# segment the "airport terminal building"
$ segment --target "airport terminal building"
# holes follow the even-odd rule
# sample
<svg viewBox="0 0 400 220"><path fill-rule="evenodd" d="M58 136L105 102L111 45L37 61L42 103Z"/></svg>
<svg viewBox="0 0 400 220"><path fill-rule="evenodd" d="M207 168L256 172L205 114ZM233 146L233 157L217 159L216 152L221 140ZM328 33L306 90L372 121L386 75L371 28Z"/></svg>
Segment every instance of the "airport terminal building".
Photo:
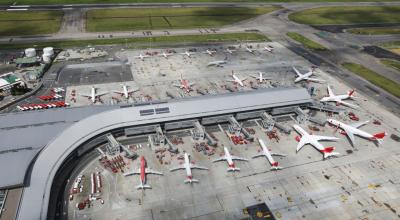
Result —
<svg viewBox="0 0 400 220"><path fill-rule="evenodd" d="M241 92L218 95L211 95L166 101L159 101L129 105L97 106L91 106L75 108L55 109L31 112L12 113L0 115L0 137L1 141L0 152L0 170L1 174L0 189L12 189L21 191L18 204L7 204L15 208L15 218L23 220L28 219L55 219L54 207L51 207L57 199L62 182L67 180L61 173L67 173L79 158L95 147L98 139L110 132L117 131L125 135L136 135L153 133L156 126L160 126L165 130L172 130L192 127L195 120L205 125L224 123L232 116L239 120L258 118L264 112L270 112L274 109L286 107L299 107L303 108L309 106L313 101L306 89L302 88L269 88L246 92ZM13 167L14 172L9 172L10 167Z"/></svg>

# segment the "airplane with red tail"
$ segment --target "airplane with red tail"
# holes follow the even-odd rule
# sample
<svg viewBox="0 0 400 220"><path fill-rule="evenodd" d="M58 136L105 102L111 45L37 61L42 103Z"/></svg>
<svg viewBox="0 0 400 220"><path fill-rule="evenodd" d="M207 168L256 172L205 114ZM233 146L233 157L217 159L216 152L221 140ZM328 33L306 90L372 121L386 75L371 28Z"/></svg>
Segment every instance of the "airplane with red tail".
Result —
<svg viewBox="0 0 400 220"><path fill-rule="evenodd" d="M187 79L183 79L183 77L181 73L180 84L174 84L174 86L179 88L185 91L185 93L188 93L193 90L192 87L195 83L190 83Z"/></svg>
<svg viewBox="0 0 400 220"><path fill-rule="evenodd" d="M163 175L161 172L157 171L151 169L146 166L146 161L144 157L145 156L141 156L140 161L140 168L138 168L134 171L133 172L125 173L124 176L137 175L141 174L140 175L140 184L135 187L138 189L151 189L151 186L147 184L146 183L146 174L152 174L159 175Z"/></svg>
<svg viewBox="0 0 400 220"><path fill-rule="evenodd" d="M195 169L208 170L208 168L196 165L195 165L192 163L190 163L189 155L186 152L184 155L184 164L178 167L170 169L171 172L182 169L185 169L187 177L185 181L184 179L184 183L189 183L200 182L198 181L200 180L194 179L192 174L191 169Z"/></svg>
<svg viewBox="0 0 400 220"><path fill-rule="evenodd" d="M309 144L313 146L319 151L324 154L323 155L324 160L325 159L334 156L339 155L339 153L338 152L334 152L335 148L336 147L325 147L317 141L323 140L334 141L340 139L335 137L323 136L313 135L308 133L302 128L298 125L293 125L293 127L301 136L301 137L297 136L296 139L299 143L298 143L296 151L298 152L304 145Z"/></svg>
<svg viewBox="0 0 400 220"><path fill-rule="evenodd" d="M232 156L229 151L225 146L224 148L224 156L221 157L215 160L213 160L213 162L217 162L226 160L228 164L228 168L227 171L240 171L240 168L236 167L236 166L233 161L234 160L244 161L248 161L248 159L235 156Z"/></svg>
<svg viewBox="0 0 400 220"><path fill-rule="evenodd" d="M358 128L368 123L369 121L362 122L348 125L342 122L338 121L334 119L327 119L327 121L331 124L335 126L339 129L343 130L342 134L346 134L349 139L351 144L354 145L355 141L354 135L357 135L367 139L373 141L377 142L378 144L382 143L382 139L386 136L386 133L384 132L373 134L373 135L359 129Z"/></svg>
<svg viewBox="0 0 400 220"><path fill-rule="evenodd" d="M279 166L278 167L278 162L275 161L272 156L278 156L285 157L286 155L284 154L272 153L266 146L263 140L262 139L258 139L259 143L261 147L262 151L261 153L254 156L252 157L254 158L261 157L265 156L268 160L271 165L271 170L278 170L283 168Z"/></svg>
<svg viewBox="0 0 400 220"><path fill-rule="evenodd" d="M352 108L356 108L359 107L355 105L344 101L342 100L346 99L351 99L355 98L354 95L355 91L354 89L349 91L348 92L347 94L337 95L334 94L331 87L329 85L327 88L328 92L328 96L324 97L319 101L324 102L336 102L336 105L344 105Z"/></svg>

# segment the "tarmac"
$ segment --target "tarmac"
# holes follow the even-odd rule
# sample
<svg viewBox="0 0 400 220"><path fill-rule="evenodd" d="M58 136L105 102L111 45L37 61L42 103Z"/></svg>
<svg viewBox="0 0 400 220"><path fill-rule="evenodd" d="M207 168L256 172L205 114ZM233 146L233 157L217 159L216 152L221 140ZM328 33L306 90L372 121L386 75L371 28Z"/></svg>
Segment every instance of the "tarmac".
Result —
<svg viewBox="0 0 400 220"><path fill-rule="evenodd" d="M340 153L339 157L323 160L321 153L311 146L306 146L296 153L296 138L299 134L294 131L287 135L278 130L279 141L269 138L264 130L253 122L244 125L255 130L255 137L265 140L272 152L287 154L286 157L274 157L284 169L272 172L266 158L250 159L261 149L256 142L240 145L233 144L223 132L211 127L205 128L217 138L218 144L214 155L209 156L195 150L194 144L199 142L192 139L188 130L178 131L183 138L183 144L176 145L180 153L189 152L192 162L211 170L193 170L193 176L201 181L192 185L184 184L185 175L184 171L169 172L169 169L183 162L167 151L162 164L149 146L145 136L124 137L118 138L120 142L146 158L148 167L162 172L164 176L146 175L147 183L153 187L142 192L134 187L139 184L139 175L124 177L121 172L115 174L101 165L97 159L85 160L74 173L89 177L92 172L100 172L103 180L103 187L100 196L105 202L94 201L91 207L81 210L76 209L75 204L88 196L90 187L88 178L83 192L68 203L67 198L69 187L66 188L66 202L69 211L63 214L68 219L238 219L245 219L249 217L247 208L266 203L268 211L264 211L261 215L279 219L396 219L400 217L400 177L400 152L398 141L391 138L392 133L398 136L399 121L398 117L387 111L372 99L356 91L356 99L348 101L361 107L357 109L347 109L346 113L334 115L322 112L314 112L315 116L322 119L331 117L349 124L354 122L348 117L348 112L354 112L363 121L371 121L360 129L371 133L388 132L381 146L368 140L357 137L355 147L351 146L347 138L334 128L327 125L321 127L308 121L300 126L317 135L334 136L341 139L336 142L320 142L325 146L334 146L336 151ZM293 85L294 73L288 69L294 63L304 73L311 64L279 44L274 42L275 53L263 52L255 56L241 50L234 56L228 58L232 61L222 68L213 67L209 72L203 65L212 59L207 54L199 54L189 60L178 54L168 58L147 58L143 61L133 58L144 51L123 51L119 56L127 58L130 65L134 80L127 83L133 87L139 86L142 92L161 99L165 89L180 91L170 85L180 77L180 72L170 67L171 63L177 66L190 81L196 82L195 87L213 87L213 82L220 84L231 84L225 81L233 68L240 76L259 70L267 72L267 76L273 76L272 82L277 81L285 85ZM249 162L235 162L237 167L241 167L241 172L227 173L227 162L212 163L223 151L223 146L228 147L233 155L248 158ZM336 94L345 94L350 88L341 80L327 72L317 68L316 77L326 80ZM296 86L315 87L314 99L318 100L326 95L326 83L301 83ZM131 161L125 158L124 173L139 166L139 160ZM96 84L101 89L119 88L118 83ZM281 123L289 128L297 122L287 116ZM89 89L89 85L81 87L68 87L68 91L72 88L82 91ZM213 59L221 59L224 55L218 52ZM177 132L167 131L166 136L171 137ZM187 48L173 48L179 53ZM312 131L309 126L317 127L320 131ZM163 72L168 80L159 75L159 70ZM83 104L89 101L81 100L77 104ZM228 92L217 87L218 92ZM139 143L143 148L136 148ZM246 82L247 90L250 84Z"/></svg>

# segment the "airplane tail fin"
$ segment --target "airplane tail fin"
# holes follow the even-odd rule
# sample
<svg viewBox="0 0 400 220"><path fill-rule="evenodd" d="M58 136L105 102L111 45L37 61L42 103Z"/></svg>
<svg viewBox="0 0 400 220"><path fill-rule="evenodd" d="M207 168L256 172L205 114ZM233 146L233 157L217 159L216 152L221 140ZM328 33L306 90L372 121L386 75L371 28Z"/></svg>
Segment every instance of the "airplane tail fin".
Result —
<svg viewBox="0 0 400 220"><path fill-rule="evenodd" d="M236 167L229 167L227 170L228 172L233 171L231 172L240 171L240 168Z"/></svg>
<svg viewBox="0 0 400 220"><path fill-rule="evenodd" d="M349 91L348 92L348 96L352 98L353 98L355 90L353 89Z"/></svg>
<svg viewBox="0 0 400 220"><path fill-rule="evenodd" d="M321 151L324 155L324 159L334 156L339 155L339 153L338 152L334 152L335 148L336 147L327 147L322 150Z"/></svg>
<svg viewBox="0 0 400 220"><path fill-rule="evenodd" d="M270 169L271 170L279 170L283 168L279 166L278 167L278 162L274 162L273 164L272 162L272 165Z"/></svg>
<svg viewBox="0 0 400 220"><path fill-rule="evenodd" d="M324 159L335 156L339 155L341 153L336 152L332 152L330 153L324 153Z"/></svg>
<svg viewBox="0 0 400 220"><path fill-rule="evenodd" d="M382 140L387 134L384 132L380 132L382 133L378 133L374 134L372 138L370 139L376 141L380 144L381 144L383 140Z"/></svg>
<svg viewBox="0 0 400 220"><path fill-rule="evenodd" d="M191 178L186 178L188 179L184 180L184 183L190 183L190 184L194 183L198 183L199 181L199 180Z"/></svg>
<svg viewBox="0 0 400 220"><path fill-rule="evenodd" d="M151 189L151 186L146 184L140 184L136 186L136 189Z"/></svg>

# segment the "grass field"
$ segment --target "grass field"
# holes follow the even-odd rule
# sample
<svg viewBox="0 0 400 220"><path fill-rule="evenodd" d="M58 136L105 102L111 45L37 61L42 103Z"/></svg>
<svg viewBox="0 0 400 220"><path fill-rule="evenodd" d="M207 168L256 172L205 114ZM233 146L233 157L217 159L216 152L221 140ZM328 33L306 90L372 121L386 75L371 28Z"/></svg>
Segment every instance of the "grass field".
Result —
<svg viewBox="0 0 400 220"><path fill-rule="evenodd" d="M0 36L13 36L30 35L47 34L56 32L59 30L61 22L61 18L63 14L62 11L34 11L36 12L28 11L15 11L11 12L7 11L0 11Z"/></svg>
<svg viewBox="0 0 400 220"><path fill-rule="evenodd" d="M123 45L128 44L128 47L133 47L140 46L147 47L154 46L154 44L164 44L177 43L179 44L186 43L221 42L251 41L271 41L265 36L260 34L254 33L230 33L228 34L220 34L198 35L190 35L170 36L150 37L132 38L124 39L126 38L106 39L84 40L62 41L40 42L34 42L27 44L0 44L0 49L20 49L33 47L37 48L41 48L45 47L50 46L57 48L61 48L82 47L90 45L112 45L121 44Z"/></svg>
<svg viewBox="0 0 400 220"><path fill-rule="evenodd" d="M400 28L396 27L373 27L369 28L355 28L347 29L346 31L350 33L356 34L369 35L376 35L395 34L400 34Z"/></svg>
<svg viewBox="0 0 400 220"><path fill-rule="evenodd" d="M354 24L377 23L400 23L400 6L359 6L345 7L339 6L341 7L323 7L305 10L298 12L293 13L289 15L289 19L298 23L314 25L344 24Z"/></svg>
<svg viewBox="0 0 400 220"><path fill-rule="evenodd" d="M397 70L400 71L400 61L398 61L390 59L380 59L380 63L381 62L385 65L392 68Z"/></svg>
<svg viewBox="0 0 400 220"><path fill-rule="evenodd" d="M233 23L247 19L276 10L280 7L270 6L272 7L242 8L208 8L204 7L186 8L141 8L119 9L106 9L92 10L88 11L86 15L87 19L86 23L87 31L95 32L106 31L118 31L137 30L160 29L183 28L216 27Z"/></svg>
<svg viewBox="0 0 400 220"><path fill-rule="evenodd" d="M380 75L377 73L359 64L353 63L343 63L342 65L347 69L352 72L364 78L377 86L378 86L395 96L400 98L400 84L399 84L392 80Z"/></svg>
<svg viewBox="0 0 400 220"><path fill-rule="evenodd" d="M288 32L287 35L288 36L294 40L300 43L304 46L310 49L320 51L327 50L327 48L322 45L307 38L300 34L293 32Z"/></svg>
<svg viewBox="0 0 400 220"><path fill-rule="evenodd" d="M141 0L21 0L17 1L13 0L0 0L0 5L10 5L16 2L20 5L29 4L83 4L106 3L152 3L150 2L159 3L169 3L172 1L164 0L145 0L147 1ZM322 0L177 0L173 1L177 3L192 2L261 2L265 3L272 2L322 2ZM380 2L395 1L399 0L324 0L324 2Z"/></svg>

